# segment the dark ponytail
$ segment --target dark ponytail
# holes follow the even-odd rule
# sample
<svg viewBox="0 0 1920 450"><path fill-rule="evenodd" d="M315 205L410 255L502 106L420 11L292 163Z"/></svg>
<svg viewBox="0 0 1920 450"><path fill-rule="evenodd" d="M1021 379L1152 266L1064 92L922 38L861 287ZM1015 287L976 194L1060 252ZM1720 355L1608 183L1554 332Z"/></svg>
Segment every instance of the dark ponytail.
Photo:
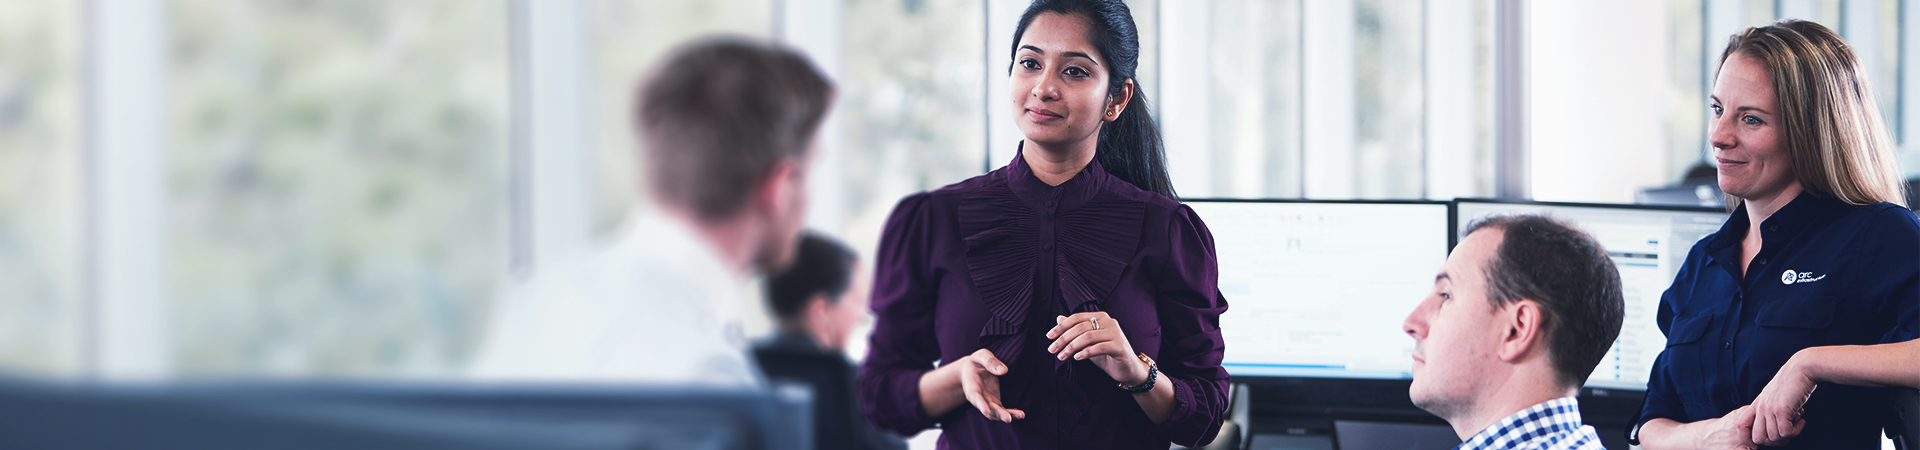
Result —
<svg viewBox="0 0 1920 450"><path fill-rule="evenodd" d="M1144 190L1177 200L1166 166L1164 147L1156 124L1149 111L1146 95L1136 79L1134 94L1119 118L1101 126L1095 157L1107 172ZM1122 0L1035 0L1023 14L1014 35L1012 52L1017 54L1021 37L1037 16L1048 13L1085 17L1090 24L1089 39L1110 67L1108 93L1110 97L1121 95L1126 80L1135 79L1140 55L1139 33L1129 9Z"/></svg>

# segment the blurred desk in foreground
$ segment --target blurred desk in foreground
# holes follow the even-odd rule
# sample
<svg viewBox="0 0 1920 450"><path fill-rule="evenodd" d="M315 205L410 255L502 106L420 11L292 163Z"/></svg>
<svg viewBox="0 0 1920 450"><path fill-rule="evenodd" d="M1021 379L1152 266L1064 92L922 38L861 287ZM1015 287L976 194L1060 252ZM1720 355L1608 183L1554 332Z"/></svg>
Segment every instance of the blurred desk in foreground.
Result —
<svg viewBox="0 0 1920 450"><path fill-rule="evenodd" d="M810 446L808 416L810 397L805 391L735 392L647 387L336 382L256 382L165 384L130 386L71 384L9 379L0 381L0 448L67 449L473 449L803 449Z"/></svg>

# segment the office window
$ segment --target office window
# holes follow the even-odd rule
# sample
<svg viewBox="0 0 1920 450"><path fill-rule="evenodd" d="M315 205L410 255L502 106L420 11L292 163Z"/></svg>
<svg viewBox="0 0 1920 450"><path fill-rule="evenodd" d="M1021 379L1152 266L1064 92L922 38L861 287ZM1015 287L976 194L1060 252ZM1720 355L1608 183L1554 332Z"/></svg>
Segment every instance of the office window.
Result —
<svg viewBox="0 0 1920 450"><path fill-rule="evenodd" d="M181 374L233 373L425 375L445 372L470 348L483 308L489 305L507 264L509 105L508 7L501 1L443 0L406 1L178 0L169 4L168 129L171 135L167 215L168 308L172 365Z"/></svg>
<svg viewBox="0 0 1920 450"><path fill-rule="evenodd" d="M1751 9L1742 2L1712 3L1686 1L1595 3L1565 2L1531 2L1530 7L1530 143L1532 197L1536 200L1632 203L1638 190L1672 184L1706 154L1707 94L1727 35L1744 29ZM1726 6L1723 21L1704 20L1703 6Z"/></svg>
<svg viewBox="0 0 1920 450"><path fill-rule="evenodd" d="M1212 87L1209 98L1212 108L1211 131L1218 154L1212 161L1212 196L1256 198L1267 197L1292 198L1301 196L1302 131L1300 6L1298 1L1225 0L1212 2L1209 56L1207 60Z"/></svg>
<svg viewBox="0 0 1920 450"><path fill-rule="evenodd" d="M1843 14L1843 0L1775 0L1774 5L1775 19L1793 18L1817 22L1839 32Z"/></svg>
<svg viewBox="0 0 1920 450"><path fill-rule="evenodd" d="M1863 61L1867 61L1868 76L1874 90L1876 102L1890 131L1898 142L1903 142L1907 134L1900 127L1905 109L1900 106L1901 90L1908 88L1899 81L1902 49L1901 34L1901 3L1896 0L1855 0L1867 2L1865 17L1869 18L1869 33L1848 33L1857 35L1848 39L1869 39L1874 42L1869 46L1855 45L1865 51L1870 51L1872 55L1862 56Z"/></svg>
<svg viewBox="0 0 1920 450"><path fill-rule="evenodd" d="M1742 6L1742 13L1738 15L1745 26L1759 26L1774 22L1779 2L1775 0L1745 0ZM1714 37L1710 36L1708 40L1711 47L1724 47L1725 41L1725 36ZM1675 0L1674 3L1687 4L1695 8L1700 8L1704 0Z"/></svg>
<svg viewBox="0 0 1920 450"><path fill-rule="evenodd" d="M1355 192L1359 198L1419 198L1423 196L1425 173L1423 130L1423 17L1425 0L1358 0L1357 4L1354 48L1357 80L1354 167Z"/></svg>
<svg viewBox="0 0 1920 450"><path fill-rule="evenodd" d="M1160 18L1163 1L1155 0L1125 0L1138 28L1141 50L1140 58L1136 72L1136 83L1147 93L1149 102L1158 115L1159 103L1165 89L1161 83L1160 68ZM1177 2L1167 6L1180 7L1196 7Z"/></svg>
<svg viewBox="0 0 1920 450"><path fill-rule="evenodd" d="M983 93L983 50L992 55L1005 55L1005 49L984 49L984 7L979 0L951 1L847 0L845 5L844 70L837 106L841 123L844 191L838 193L817 192L813 195L841 195L846 214L847 240L869 258L887 216L903 196L957 182L981 173L985 159L985 108L1007 107L1007 93ZM995 168L1006 161L988 161ZM988 57L984 61L999 61L1007 58ZM997 67L989 73L1003 73Z"/></svg>
<svg viewBox="0 0 1920 450"><path fill-rule="evenodd" d="M1670 50L1665 56L1669 77L1668 82L1676 100L1665 124L1669 132L1667 136L1667 165L1662 172L1667 180L1678 181L1694 166L1706 163L1709 153L1706 131L1709 115L1707 106L1708 90L1719 68L1703 61L1716 60L1725 46L1726 37L1707 36L1705 40L1686 37L1704 35L1705 19L1702 0L1674 0L1667 3L1666 25L1671 33ZM1747 20L1764 23L1771 17L1771 1L1767 0L1768 5L1764 16ZM1750 13L1758 8L1749 6Z"/></svg>
<svg viewBox="0 0 1920 450"><path fill-rule="evenodd" d="M641 196L642 185L636 135L631 120L634 95L643 77L666 52L691 39L710 34L723 33L769 38L773 33L773 0L594 0L592 41L596 78L593 83L596 113L595 134L595 223L597 232L605 234L618 227Z"/></svg>
<svg viewBox="0 0 1920 450"><path fill-rule="evenodd" d="M81 136L78 5L73 2L42 0L0 0L0 5L0 65L0 372L74 374L80 369L81 276L84 230L81 219L83 198L79 190Z"/></svg>
<svg viewBox="0 0 1920 450"><path fill-rule="evenodd" d="M1204 83L1204 101L1167 114L1181 154L1169 156L1178 163L1199 164L1204 171L1175 170L1183 195L1205 197L1402 198L1490 195L1492 187L1491 1L1483 0L1436 2L1409 0L1361 0L1324 2L1223 0L1210 2L1204 18L1182 17L1183 27L1203 30L1208 36L1193 45L1205 53L1203 70L1182 71L1186 78L1168 81L1173 87Z"/></svg>

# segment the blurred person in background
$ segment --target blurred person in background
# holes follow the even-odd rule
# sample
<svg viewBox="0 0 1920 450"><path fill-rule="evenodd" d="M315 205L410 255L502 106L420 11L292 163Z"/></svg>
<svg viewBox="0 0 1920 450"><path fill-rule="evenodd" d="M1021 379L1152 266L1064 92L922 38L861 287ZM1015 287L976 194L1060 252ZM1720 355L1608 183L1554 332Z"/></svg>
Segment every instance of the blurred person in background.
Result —
<svg viewBox="0 0 1920 450"><path fill-rule="evenodd" d="M1720 188L1740 203L1720 230L1699 240L1690 250L1671 287L1663 295L1656 319L1668 342L1651 370L1645 402L1628 434L1647 450L1776 446L1815 449L1879 449L1878 434L1894 415L1887 391L1875 387L1913 383L1916 377L1912 340L1920 336L1920 219L1904 206L1900 174L1893 156L1894 147L1859 60L1841 36L1816 23L1789 19L1734 35L1724 51L1711 98L1710 142L1715 150Z"/></svg>
<svg viewBox="0 0 1920 450"><path fill-rule="evenodd" d="M1156 126L1134 77L1139 60L1138 28L1122 0L1039 0L1022 15L1010 49L1008 103L1025 138L1010 164L983 175L901 200L886 223L877 253L873 305L877 320L859 380L863 409L873 423L907 436L939 424L941 448L1077 448L1166 450L1171 442L1196 448L1213 440L1225 419L1228 375L1221 365L1225 345L1217 321L1228 305L1217 288L1217 262L1211 233L1195 212L1175 199Z"/></svg>
<svg viewBox="0 0 1920 450"><path fill-rule="evenodd" d="M867 289L856 281L859 266L855 254L842 243L816 233L804 233L800 239L795 259L787 269L771 275L766 284L766 299L777 320L776 334L758 343L754 350L755 359L770 381L803 383L814 389L815 449L902 449L906 444L897 436L876 430L859 414L854 386L854 366L845 355L845 346L852 333L867 319Z"/></svg>
<svg viewBox="0 0 1920 450"><path fill-rule="evenodd" d="M684 44L662 60L638 89L634 117L654 210L640 216L612 246L585 260L545 267L495 311L491 329L475 359L474 375L483 379L620 381L747 387L764 383L748 356L736 303L748 278L784 265L792 259L806 208L806 178L818 129L835 93L830 81L801 53L766 41L737 37L712 37Z"/></svg>

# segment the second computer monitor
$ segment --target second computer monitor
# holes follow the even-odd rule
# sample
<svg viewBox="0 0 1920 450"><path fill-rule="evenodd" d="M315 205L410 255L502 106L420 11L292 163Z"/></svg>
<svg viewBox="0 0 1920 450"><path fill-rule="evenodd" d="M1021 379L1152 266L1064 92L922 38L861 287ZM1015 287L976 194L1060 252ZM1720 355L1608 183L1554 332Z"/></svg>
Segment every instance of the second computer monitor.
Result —
<svg viewBox="0 0 1920 450"><path fill-rule="evenodd" d="M1475 221L1494 215L1533 214L1546 215L1573 223L1592 235L1610 254L1621 276L1626 309L1622 331L1607 355L1588 380L1587 386L1626 389L1643 389L1653 361L1664 348L1665 338L1655 322L1660 298L1673 281L1691 246L1706 235L1717 231L1728 215L1723 210L1679 207L1560 203L1503 202L1465 199L1455 201L1454 242L1458 242L1460 233Z"/></svg>
<svg viewBox="0 0 1920 450"><path fill-rule="evenodd" d="M1434 202L1187 201L1212 231L1217 251L1220 290L1232 307L1219 321L1227 345L1223 365L1237 379L1247 377L1409 378L1413 341L1400 328L1405 316L1425 297L1447 252L1448 203Z"/></svg>

